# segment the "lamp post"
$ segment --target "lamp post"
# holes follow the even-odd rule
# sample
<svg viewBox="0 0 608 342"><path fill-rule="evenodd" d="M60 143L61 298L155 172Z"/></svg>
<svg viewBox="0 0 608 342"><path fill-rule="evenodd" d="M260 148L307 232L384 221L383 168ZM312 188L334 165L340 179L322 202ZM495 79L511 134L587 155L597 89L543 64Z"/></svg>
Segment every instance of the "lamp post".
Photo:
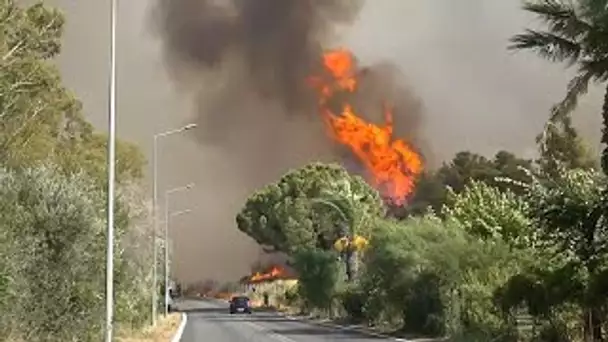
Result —
<svg viewBox="0 0 608 342"><path fill-rule="evenodd" d="M169 217L164 220L159 222L160 223L164 225L165 225L167 230L169 229L168 224L169 226L169 218L171 218L182 215L190 213L193 210L187 209L185 210L183 210L175 212L170 213ZM168 244L169 243L165 242L165 248L167 248ZM168 272L170 278L170 271L166 271Z"/></svg>
<svg viewBox="0 0 608 342"><path fill-rule="evenodd" d="M188 184L188 185L171 189L166 191L165 196L165 216L164 239L165 243L164 254L164 261L165 265L164 270L164 314L167 315L168 313L169 297L168 287L169 281L169 272L168 233L169 221L170 217L169 208L169 196L174 193L188 190L194 187L193 183Z"/></svg>
<svg viewBox="0 0 608 342"><path fill-rule="evenodd" d="M110 0L110 59L109 92L109 111L108 124L109 128L107 154L108 183L107 204L107 219L106 282L106 315L105 342L111 342L113 337L114 290L113 286L114 276L114 217L114 192L115 170L115 142L116 120L116 28L117 6L117 0Z"/></svg>
<svg viewBox="0 0 608 342"><path fill-rule="evenodd" d="M191 123L180 128L159 133L154 135L153 144L153 155L152 159L153 169L153 241L153 255L152 298L152 323L154 327L156 325L157 305L157 271L158 253L157 249L158 217L157 211L158 193L158 162L158 139L183 132L194 128L198 125Z"/></svg>
<svg viewBox="0 0 608 342"><path fill-rule="evenodd" d="M175 212L171 212L169 216L169 217L173 218L173 217L182 215L187 214L193 211L190 209L185 209L187 210L183 210ZM165 220L159 221L159 223L164 225L167 222L166 219Z"/></svg>

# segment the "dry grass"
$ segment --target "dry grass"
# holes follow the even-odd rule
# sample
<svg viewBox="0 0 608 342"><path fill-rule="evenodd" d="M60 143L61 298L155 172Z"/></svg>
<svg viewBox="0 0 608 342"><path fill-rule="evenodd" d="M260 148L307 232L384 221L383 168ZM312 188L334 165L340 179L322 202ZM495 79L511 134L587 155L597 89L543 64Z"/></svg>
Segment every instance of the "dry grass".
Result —
<svg viewBox="0 0 608 342"><path fill-rule="evenodd" d="M156 328L148 327L140 331L126 332L121 333L117 339L118 342L167 342L171 341L181 322L181 314L177 313L173 313L166 317L161 318L158 322Z"/></svg>

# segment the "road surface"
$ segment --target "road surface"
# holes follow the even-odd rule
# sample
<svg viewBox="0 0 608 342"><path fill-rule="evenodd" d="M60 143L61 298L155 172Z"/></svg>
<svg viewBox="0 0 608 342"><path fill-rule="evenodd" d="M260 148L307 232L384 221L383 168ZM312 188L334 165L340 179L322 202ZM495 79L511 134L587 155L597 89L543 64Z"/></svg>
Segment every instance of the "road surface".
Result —
<svg viewBox="0 0 608 342"><path fill-rule="evenodd" d="M242 314L230 315L228 309L228 304L208 301L186 300L177 303L177 308L189 316L180 342L318 342L333 341L372 342L391 341L380 337L366 336L356 332L334 329L300 321L292 320L271 312L255 312L251 315Z"/></svg>

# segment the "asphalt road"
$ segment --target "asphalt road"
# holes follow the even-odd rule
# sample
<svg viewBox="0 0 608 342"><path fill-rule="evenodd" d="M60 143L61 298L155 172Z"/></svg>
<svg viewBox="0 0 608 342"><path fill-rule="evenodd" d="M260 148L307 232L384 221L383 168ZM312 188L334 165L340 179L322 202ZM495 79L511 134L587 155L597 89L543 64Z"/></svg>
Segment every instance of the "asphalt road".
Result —
<svg viewBox="0 0 608 342"><path fill-rule="evenodd" d="M300 321L292 320L271 312L255 312L251 315L243 314L230 315L228 309L228 304L208 301L184 300L176 304L179 311L186 312L188 316L187 322L180 342L311 342L334 341L373 342L390 341L379 337L366 336L356 332L334 329Z"/></svg>

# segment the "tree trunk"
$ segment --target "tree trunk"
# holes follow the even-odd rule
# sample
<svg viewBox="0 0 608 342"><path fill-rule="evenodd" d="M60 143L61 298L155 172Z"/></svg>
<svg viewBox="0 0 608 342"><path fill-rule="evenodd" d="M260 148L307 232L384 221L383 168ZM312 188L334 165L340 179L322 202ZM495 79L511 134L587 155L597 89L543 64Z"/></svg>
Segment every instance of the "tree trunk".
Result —
<svg viewBox="0 0 608 342"><path fill-rule="evenodd" d="M585 329L587 340L595 342L604 341L603 334L603 320L602 313L597 300L597 296L591 285L596 281L598 274L599 263L597 259L598 251L595 247L598 243L596 239L597 227L596 223L599 222L603 211L598 208L594 208L588 221L584 224L585 232L586 248L583 253L582 260L585 266L587 272L588 280L586 287L585 310ZM608 101L604 105L604 110L608 110ZM604 134L608 134L608 127L604 127ZM608 119L608 115L604 118Z"/></svg>
<svg viewBox="0 0 608 342"><path fill-rule="evenodd" d="M350 246L346 249L345 261L347 280L348 282L352 282L356 277L357 273L357 252L355 248Z"/></svg>
<svg viewBox="0 0 608 342"><path fill-rule="evenodd" d="M604 146L601 157L601 167L604 174L608 175L608 83L607 83L604 96L604 100L602 108L602 129L601 142Z"/></svg>
<svg viewBox="0 0 608 342"><path fill-rule="evenodd" d="M597 303L591 310L591 322L590 322L592 326L591 328L593 332L594 340L595 341L605 341L603 334L602 328L603 324L601 317L601 312L598 307L597 309Z"/></svg>

